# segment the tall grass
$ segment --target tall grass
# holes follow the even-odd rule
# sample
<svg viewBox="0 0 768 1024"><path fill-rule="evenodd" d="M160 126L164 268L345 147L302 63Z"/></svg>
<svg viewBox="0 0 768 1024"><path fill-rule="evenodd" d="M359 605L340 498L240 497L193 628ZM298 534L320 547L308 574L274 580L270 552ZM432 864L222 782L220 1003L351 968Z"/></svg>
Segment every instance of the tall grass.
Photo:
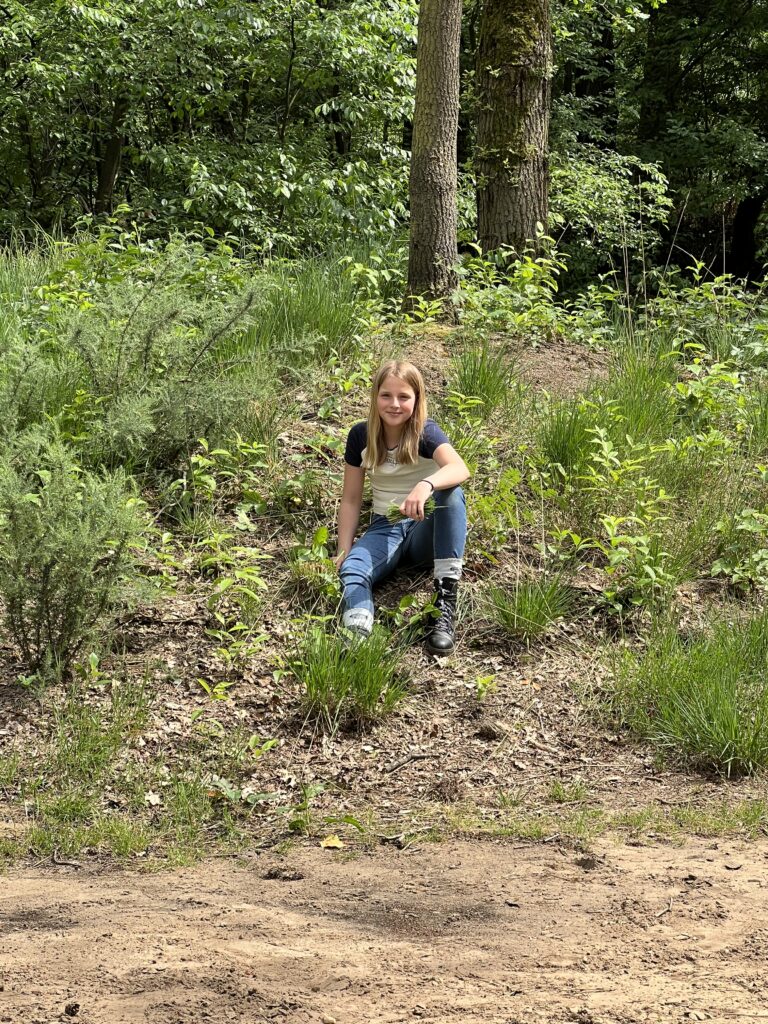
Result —
<svg viewBox="0 0 768 1024"><path fill-rule="evenodd" d="M491 586L488 590L485 601L485 609L490 619L507 637L526 644L543 636L552 624L572 610L573 598L571 589L559 575L528 580L518 579L508 586Z"/></svg>
<svg viewBox="0 0 768 1024"><path fill-rule="evenodd" d="M625 651L614 664L614 703L623 722L673 760L680 760L727 776L752 773L768 765L768 611L763 611L744 623L719 619L707 630L689 640L680 636L675 621L664 621L652 632L646 652Z"/></svg>
<svg viewBox="0 0 768 1024"><path fill-rule="evenodd" d="M536 438L538 451L544 464L557 470L564 479L570 479L577 473L590 453L593 440L592 429L595 422L595 410L585 401L578 399L566 399L545 407L537 427Z"/></svg>
<svg viewBox="0 0 768 1024"><path fill-rule="evenodd" d="M335 352L342 361L352 355L360 317L360 302L357 295L358 288L352 277L338 261L326 261L318 258L296 265L278 263L269 268L268 280L271 285L257 322L247 331L246 342L252 350L267 352L286 370L305 367L314 362L324 362Z"/></svg>
<svg viewBox="0 0 768 1024"><path fill-rule="evenodd" d="M674 433L676 410L673 387L677 374L677 365L674 358L645 343L629 342L616 350L607 380L597 389L601 399L614 410L608 423L614 440L618 446L627 436L636 442L662 442Z"/></svg>

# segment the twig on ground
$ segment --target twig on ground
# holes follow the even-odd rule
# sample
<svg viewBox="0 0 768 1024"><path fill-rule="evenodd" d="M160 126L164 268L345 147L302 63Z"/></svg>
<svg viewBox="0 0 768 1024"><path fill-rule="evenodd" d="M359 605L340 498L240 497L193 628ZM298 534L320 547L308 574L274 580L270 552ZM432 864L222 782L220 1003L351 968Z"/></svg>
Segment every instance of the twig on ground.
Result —
<svg viewBox="0 0 768 1024"><path fill-rule="evenodd" d="M78 861L59 858L58 849L54 849L52 856L52 862L58 866L66 866L80 869L83 865Z"/></svg>
<svg viewBox="0 0 768 1024"><path fill-rule="evenodd" d="M385 774L392 774L404 767L413 761L430 759L436 757L437 755L433 753L412 753L403 758L385 771Z"/></svg>
<svg viewBox="0 0 768 1024"><path fill-rule="evenodd" d="M664 908L655 915L657 919L662 917L671 911L673 907L673 899L670 897L668 906Z"/></svg>

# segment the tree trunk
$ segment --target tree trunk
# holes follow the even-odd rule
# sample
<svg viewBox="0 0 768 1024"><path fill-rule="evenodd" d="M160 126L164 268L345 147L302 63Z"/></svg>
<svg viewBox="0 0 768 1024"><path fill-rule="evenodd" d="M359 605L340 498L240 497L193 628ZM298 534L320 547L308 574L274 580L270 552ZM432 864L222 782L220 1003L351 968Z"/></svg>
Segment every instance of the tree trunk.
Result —
<svg viewBox="0 0 768 1024"><path fill-rule="evenodd" d="M483 249L488 251L507 244L520 251L547 226L549 178L548 157L548 136L550 109L551 45L549 0L485 0L481 17L476 68L478 107L476 165L478 180L478 236Z"/></svg>
<svg viewBox="0 0 768 1024"><path fill-rule="evenodd" d="M416 88L410 180L410 240L408 282L408 296L424 296L430 298L446 298L454 291L457 281L455 266L457 262L457 135L459 108L459 61L462 13L462 0L421 0L419 13Z"/></svg>
<svg viewBox="0 0 768 1024"><path fill-rule="evenodd" d="M111 211L113 192L121 161L123 138L123 123L128 110L128 101L123 97L119 97L115 100L108 138L105 141L98 167L98 180L94 206L96 214L103 214Z"/></svg>
<svg viewBox="0 0 768 1024"><path fill-rule="evenodd" d="M758 222L768 199L768 191L745 197L740 201L736 210L732 227L730 249L724 270L738 278L757 281L763 276L763 268L759 265L757 242L755 235Z"/></svg>

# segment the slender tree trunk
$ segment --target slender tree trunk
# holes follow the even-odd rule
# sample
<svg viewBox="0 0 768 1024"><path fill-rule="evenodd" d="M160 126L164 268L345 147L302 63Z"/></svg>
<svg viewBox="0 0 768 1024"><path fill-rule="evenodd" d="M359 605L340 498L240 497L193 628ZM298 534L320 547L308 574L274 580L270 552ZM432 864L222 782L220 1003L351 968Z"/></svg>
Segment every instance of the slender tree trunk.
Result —
<svg viewBox="0 0 768 1024"><path fill-rule="evenodd" d="M480 25L476 70L478 105L476 164L478 179L478 235L483 250L491 250L505 244L520 250L547 226L549 181L548 140L550 110L551 44L549 0L484 0Z"/></svg>
<svg viewBox="0 0 768 1024"><path fill-rule="evenodd" d="M115 101L110 125L109 134L104 145L98 167L98 179L95 200L95 212L100 215L111 211L113 193L121 161L123 140L123 125L128 109L128 101L123 97L118 97Z"/></svg>
<svg viewBox="0 0 768 1024"><path fill-rule="evenodd" d="M411 219L408 282L408 296L447 298L456 287L457 239L457 136L459 109L459 63L462 11L462 0L421 0L419 13L416 88L410 180L410 211Z"/></svg>

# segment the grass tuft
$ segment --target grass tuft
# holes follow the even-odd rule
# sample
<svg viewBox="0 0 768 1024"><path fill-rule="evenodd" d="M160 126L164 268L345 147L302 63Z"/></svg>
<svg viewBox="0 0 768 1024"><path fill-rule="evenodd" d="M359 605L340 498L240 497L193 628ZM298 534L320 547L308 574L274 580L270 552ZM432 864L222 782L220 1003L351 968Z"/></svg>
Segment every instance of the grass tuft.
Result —
<svg viewBox="0 0 768 1024"><path fill-rule="evenodd" d="M332 731L342 724L364 725L386 716L405 696L405 679L398 654L391 646L387 632L376 629L370 637L347 642L344 637L329 634L318 628L313 628L302 638L290 663L292 671L303 688L303 702L306 712Z"/></svg>
<svg viewBox="0 0 768 1024"><path fill-rule="evenodd" d="M487 343L477 347L467 347L452 359L452 389L464 396L482 399L481 414L483 419L488 418L496 408L504 403L514 382L514 369L503 352L492 348Z"/></svg>
<svg viewBox="0 0 768 1024"><path fill-rule="evenodd" d="M573 605L572 590L559 576L528 580L516 580L511 587L492 586L488 591L486 606L489 617L508 637L526 644L541 637L555 621L568 613Z"/></svg>
<svg viewBox="0 0 768 1024"><path fill-rule="evenodd" d="M687 761L696 767L727 776L751 774L768 765L768 612L763 612L745 622L716 621L710 630L689 640L680 636L674 623L666 622L652 634L648 649L644 652L625 651L615 667L614 696L621 719L635 732L651 742L669 758Z"/></svg>

